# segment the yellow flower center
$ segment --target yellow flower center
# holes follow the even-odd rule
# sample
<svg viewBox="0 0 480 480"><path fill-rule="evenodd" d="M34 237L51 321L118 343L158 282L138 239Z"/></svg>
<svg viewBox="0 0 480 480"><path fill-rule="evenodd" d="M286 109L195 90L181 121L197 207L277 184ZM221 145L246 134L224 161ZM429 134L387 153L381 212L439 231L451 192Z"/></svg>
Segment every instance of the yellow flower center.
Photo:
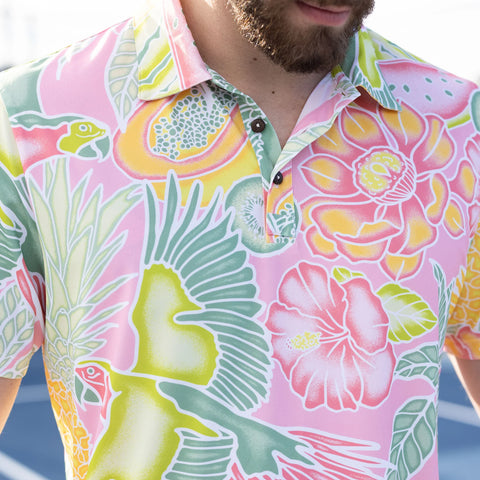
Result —
<svg viewBox="0 0 480 480"><path fill-rule="evenodd" d="M399 158L390 154L390 152L375 152L359 169L359 176L361 184L368 190L374 194L382 193L389 188L395 175L400 173L402 168L402 164Z"/></svg>
<svg viewBox="0 0 480 480"><path fill-rule="evenodd" d="M386 204L393 204L401 202L411 197L415 190L416 172L413 163L409 160L390 150L377 150L366 156L361 158L355 162L356 174L356 182L359 188L366 194L379 203Z"/></svg>
<svg viewBox="0 0 480 480"><path fill-rule="evenodd" d="M319 333L306 332L296 336L292 338L288 339L288 347L294 350L298 350L305 351L316 347L320 344L320 340L321 334Z"/></svg>

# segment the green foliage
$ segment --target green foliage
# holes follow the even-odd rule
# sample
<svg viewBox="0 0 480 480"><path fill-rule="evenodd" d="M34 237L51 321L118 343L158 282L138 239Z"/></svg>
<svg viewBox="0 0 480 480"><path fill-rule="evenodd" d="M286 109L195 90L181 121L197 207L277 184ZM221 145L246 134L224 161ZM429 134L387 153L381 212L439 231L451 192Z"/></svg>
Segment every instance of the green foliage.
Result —
<svg viewBox="0 0 480 480"><path fill-rule="evenodd" d="M2 320L0 334L0 371L6 367L12 359L31 339L33 335L33 327L29 317L32 313L29 309L23 308L25 301L17 285L13 282L3 294L0 300L0 317ZM27 365L16 365L16 370L19 376L25 374Z"/></svg>
<svg viewBox="0 0 480 480"><path fill-rule="evenodd" d="M51 374L60 376L73 389L71 372L75 361L101 347L105 342L98 337L111 327L106 321L126 305L118 304L102 309L98 306L128 280L129 276L122 276L97 289L97 282L107 267L119 252L125 241L126 231L113 236L116 228L126 214L141 198L135 194L136 186L129 186L104 201L101 186L88 195L87 190L90 177L89 173L71 189L66 159L60 159L55 163L45 165L45 183L42 190L32 182L32 197L37 209L41 234L44 240L45 259L47 283L47 315L50 320L46 330L46 348Z"/></svg>
<svg viewBox="0 0 480 480"><path fill-rule="evenodd" d="M447 329L450 304L451 297L455 282L453 280L447 287L445 275L441 268L438 264L434 263L433 265L434 271L434 275L438 285L438 291L439 305L438 309L439 335L439 340L440 346L444 344Z"/></svg>
<svg viewBox="0 0 480 480"><path fill-rule="evenodd" d="M434 400L430 398L418 398L407 403L397 412L394 420L392 441L389 460L392 465L387 472L385 478L388 480L406 480L415 478L414 475L425 463L430 456L435 451L436 445L437 414Z"/></svg>
<svg viewBox="0 0 480 480"><path fill-rule="evenodd" d="M138 92L138 75L137 56L133 31L129 25L120 36L117 44L115 52L109 63L107 72L108 92L111 97L113 107L120 122L122 129L126 127L127 121L134 109Z"/></svg>
<svg viewBox="0 0 480 480"><path fill-rule="evenodd" d="M471 113L475 127L480 133L480 92L478 91L473 95L471 103Z"/></svg>
<svg viewBox="0 0 480 480"><path fill-rule="evenodd" d="M333 270L333 276L338 283L343 283L352 279L356 277L364 277L364 274L359 272L354 272L346 268L342 267L335 267Z"/></svg>
<svg viewBox="0 0 480 480"><path fill-rule="evenodd" d="M42 256L40 250L40 241L38 237L38 232L31 209L24 176L14 177L0 163L0 189L2 193L2 201L0 207L10 222L0 217L0 280L7 278L11 275L11 267L17 264L19 259L22 254L29 271L43 274Z"/></svg>
<svg viewBox="0 0 480 480"><path fill-rule="evenodd" d="M56 128L60 127L63 124L68 124L72 122L81 120L82 117L75 115L51 117L46 117L44 114L30 111L26 113L20 113L12 118L12 126L20 126L28 130L38 127L47 128L47 127Z"/></svg>
<svg viewBox="0 0 480 480"><path fill-rule="evenodd" d="M377 292L382 301L382 305L390 320L389 339L394 342L407 342L426 333L435 327L437 323L437 319L431 309L421 297L411 290L401 287L396 284L387 284Z"/></svg>
<svg viewBox="0 0 480 480"><path fill-rule="evenodd" d="M426 377L436 387L438 386L440 371L440 357L438 344L427 344L418 350L416 349L402 355L397 362L395 373L398 375L407 379L411 379L421 377Z"/></svg>

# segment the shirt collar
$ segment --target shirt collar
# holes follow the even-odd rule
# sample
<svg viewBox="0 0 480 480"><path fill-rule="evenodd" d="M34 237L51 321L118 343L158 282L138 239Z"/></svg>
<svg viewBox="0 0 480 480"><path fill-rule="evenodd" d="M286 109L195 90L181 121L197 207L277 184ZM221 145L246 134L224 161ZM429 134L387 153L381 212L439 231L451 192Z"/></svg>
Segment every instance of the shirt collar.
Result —
<svg viewBox="0 0 480 480"><path fill-rule="evenodd" d="M134 32L138 63L139 98L143 100L155 100L179 93L212 78L195 45L181 8L180 0L148 0L144 8L134 19ZM366 28L362 28L351 40L345 60L342 65L333 70L332 75L343 71L356 88L361 87L373 98L384 107L394 110L400 110L400 106L391 92L382 74L379 62L389 56L381 47L386 41Z"/></svg>

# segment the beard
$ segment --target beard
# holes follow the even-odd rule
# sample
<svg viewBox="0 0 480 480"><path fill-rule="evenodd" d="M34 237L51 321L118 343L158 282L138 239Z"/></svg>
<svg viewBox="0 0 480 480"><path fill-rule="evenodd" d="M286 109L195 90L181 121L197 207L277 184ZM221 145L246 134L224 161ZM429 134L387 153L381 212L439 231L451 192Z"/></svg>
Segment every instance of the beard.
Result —
<svg viewBox="0 0 480 480"><path fill-rule="evenodd" d="M327 72L343 61L351 38L360 28L363 21L373 9L374 0L318 0L317 6L350 6L352 15L342 28L317 25L312 25L306 28L301 28L288 22L287 7L291 6L293 0L228 0L229 7L241 34L253 45L260 50L275 63L288 72L299 73Z"/></svg>

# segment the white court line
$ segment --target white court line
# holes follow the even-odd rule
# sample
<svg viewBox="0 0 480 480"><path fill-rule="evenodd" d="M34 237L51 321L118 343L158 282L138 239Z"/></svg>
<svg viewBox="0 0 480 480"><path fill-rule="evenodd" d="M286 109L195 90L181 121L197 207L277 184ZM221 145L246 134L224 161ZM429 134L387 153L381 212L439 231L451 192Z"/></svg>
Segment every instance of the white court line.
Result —
<svg viewBox="0 0 480 480"><path fill-rule="evenodd" d="M472 426L480 427L480 420L475 410L471 407L449 402L439 400L439 417Z"/></svg>
<svg viewBox="0 0 480 480"><path fill-rule="evenodd" d="M8 480L50 480L45 477L38 474L0 451L0 474L4 475Z"/></svg>
<svg viewBox="0 0 480 480"><path fill-rule="evenodd" d="M49 401L49 396L47 386L44 384L40 384L36 385L29 385L21 386L16 398L15 403L17 404L34 403L38 402Z"/></svg>

